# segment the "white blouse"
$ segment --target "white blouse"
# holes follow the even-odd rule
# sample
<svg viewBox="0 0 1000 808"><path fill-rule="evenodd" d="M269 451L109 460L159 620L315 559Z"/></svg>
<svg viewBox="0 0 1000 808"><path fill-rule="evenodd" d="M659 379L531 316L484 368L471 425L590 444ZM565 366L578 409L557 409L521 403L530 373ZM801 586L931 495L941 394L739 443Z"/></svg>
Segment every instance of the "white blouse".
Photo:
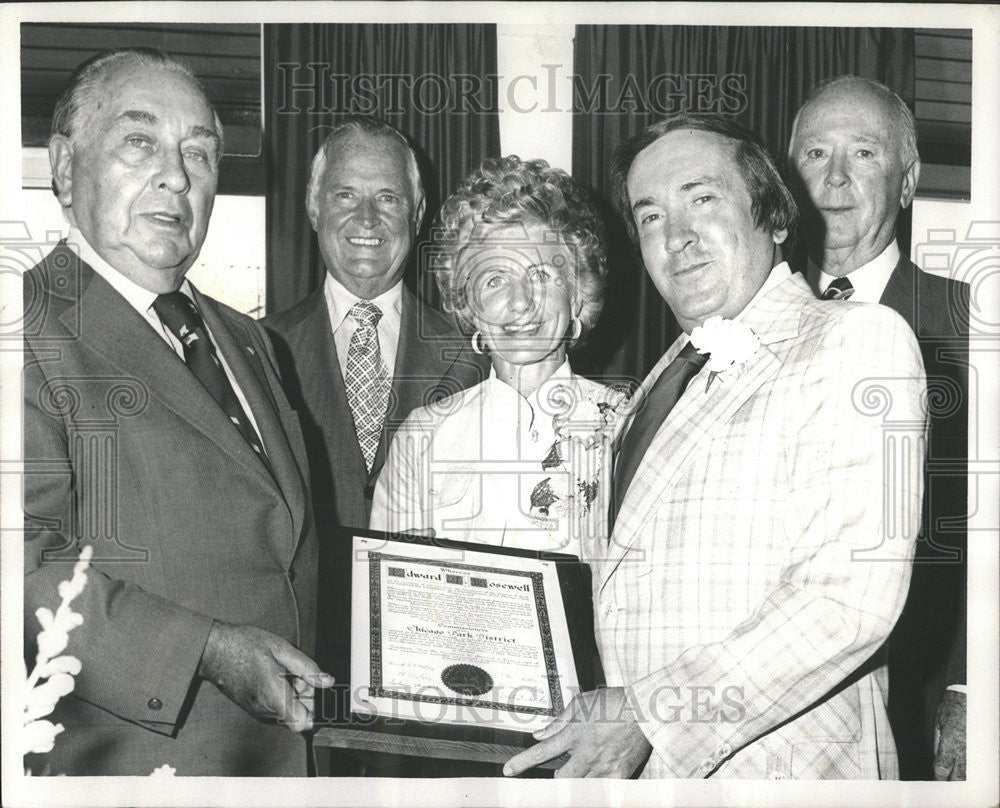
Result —
<svg viewBox="0 0 1000 808"><path fill-rule="evenodd" d="M432 528L438 538L582 555L588 542L606 539L611 453L609 445L615 410L625 397L619 392L572 373L568 360L527 399L493 374L485 382L414 411L396 432L375 491L370 528L400 533Z"/></svg>

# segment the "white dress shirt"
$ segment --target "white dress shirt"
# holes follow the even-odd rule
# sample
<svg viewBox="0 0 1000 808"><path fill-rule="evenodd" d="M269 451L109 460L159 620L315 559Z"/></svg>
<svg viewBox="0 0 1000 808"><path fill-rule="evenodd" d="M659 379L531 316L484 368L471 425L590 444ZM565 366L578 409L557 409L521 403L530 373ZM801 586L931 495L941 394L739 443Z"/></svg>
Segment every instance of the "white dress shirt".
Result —
<svg viewBox="0 0 1000 808"><path fill-rule="evenodd" d="M348 315L352 306L362 299L352 293L328 272L324 282L324 292L333 333L337 356L342 375L346 373L349 344L359 322ZM381 356L388 371L390 384L392 381L400 331L402 298L402 280L395 285L370 301L380 309L382 314L376 328Z"/></svg>
<svg viewBox="0 0 1000 808"><path fill-rule="evenodd" d="M396 432L375 492L370 528L403 532L433 528L437 537L502 546L581 554L582 542L606 537L611 427L600 436L595 433L601 422L597 402L618 402L622 394L572 373L568 361L527 398L492 373L487 380L431 406L416 409ZM560 447L561 464L542 467L558 438L553 415L565 412ZM590 503L584 503L578 480L597 481ZM560 499L549 503L544 491L556 494ZM592 435L599 439L583 450ZM566 442L567 433L577 439Z"/></svg>
<svg viewBox="0 0 1000 808"><path fill-rule="evenodd" d="M855 290L850 299L857 302L878 303L900 258L900 250L894 237L880 254L846 276ZM814 264L810 259L807 265L807 279L817 296L821 296L837 276L828 274Z"/></svg>
<svg viewBox="0 0 1000 808"><path fill-rule="evenodd" d="M184 355L183 345L160 319L153 306L158 294L140 286L115 269L94 250L77 228L71 228L66 242L76 250L80 258L86 263L132 306L183 361ZM204 327L212 342L227 378L243 410L246 414L266 453L266 448L252 410L212 332L206 323ZM191 285L185 277L179 290L197 306Z"/></svg>

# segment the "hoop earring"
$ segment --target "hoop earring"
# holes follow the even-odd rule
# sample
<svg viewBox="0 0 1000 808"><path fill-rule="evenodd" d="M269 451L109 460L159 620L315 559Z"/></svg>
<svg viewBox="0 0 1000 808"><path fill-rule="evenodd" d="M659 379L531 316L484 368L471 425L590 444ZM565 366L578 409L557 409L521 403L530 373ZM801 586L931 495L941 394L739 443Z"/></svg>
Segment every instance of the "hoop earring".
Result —
<svg viewBox="0 0 1000 808"><path fill-rule="evenodd" d="M574 316L572 320L572 330L571 341L575 341L579 339L582 333L582 320L578 316Z"/></svg>
<svg viewBox="0 0 1000 808"><path fill-rule="evenodd" d="M484 344L482 341L481 331L477 330L473 334L471 338L471 347L474 353L481 355L485 355Z"/></svg>

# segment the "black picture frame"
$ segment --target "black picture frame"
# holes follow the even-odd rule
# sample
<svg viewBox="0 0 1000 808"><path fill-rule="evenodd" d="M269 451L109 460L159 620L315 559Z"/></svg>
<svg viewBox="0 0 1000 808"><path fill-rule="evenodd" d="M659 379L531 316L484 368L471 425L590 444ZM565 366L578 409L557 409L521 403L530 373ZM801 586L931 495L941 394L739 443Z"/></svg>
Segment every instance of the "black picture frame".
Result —
<svg viewBox="0 0 1000 808"><path fill-rule="evenodd" d="M356 585L369 587L369 581L352 581L352 549L354 536L435 547L451 551L465 551L554 562L579 685L584 692L604 685L604 676L594 634L590 568L576 556L410 535L367 530L338 529L331 534L320 566L320 613L329 623L319 626L318 662L337 677L337 685L316 693L314 746L438 759L501 763L534 743L531 733L471 724L453 724L359 715L350 710L350 660L352 621L349 606L351 588ZM557 768L565 761L558 759L545 764L545 768ZM346 587L347 592L329 588L332 581Z"/></svg>

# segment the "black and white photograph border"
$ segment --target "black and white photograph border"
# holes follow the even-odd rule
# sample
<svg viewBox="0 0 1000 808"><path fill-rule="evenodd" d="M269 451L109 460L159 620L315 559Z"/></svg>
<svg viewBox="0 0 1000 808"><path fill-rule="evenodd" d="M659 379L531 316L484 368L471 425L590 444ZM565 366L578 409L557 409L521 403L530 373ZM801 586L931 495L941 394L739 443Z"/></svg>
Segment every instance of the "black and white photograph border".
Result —
<svg viewBox="0 0 1000 808"><path fill-rule="evenodd" d="M134 806L513 805L856 806L891 805L934 806L996 805L1000 800L1000 645L998 581L1000 570L1000 230L1000 79L1000 7L990 4L745 3L283 2L279 3L125 2L4 4L0 11L0 84L9 110L0 123L0 412L0 591L2 650L2 804L6 806ZM573 72L574 25L686 26L819 26L963 29L972 31L972 144L968 194L948 205L944 223L933 213L913 212L912 257L937 274L961 277L972 289L969 418L968 616L968 734L967 779L963 782L736 780L565 780L450 778L417 783L408 779L310 778L136 777L28 777L23 763L24 709L28 696L23 659L24 566L22 497L21 276L47 252L60 227L47 213L34 220L29 194L47 186L42 149L22 149L20 26L24 23L466 23L472 21L497 23L501 153L546 158L551 165L571 171L573 115L570 83L558 79ZM205 249L213 248L211 229Z"/></svg>

